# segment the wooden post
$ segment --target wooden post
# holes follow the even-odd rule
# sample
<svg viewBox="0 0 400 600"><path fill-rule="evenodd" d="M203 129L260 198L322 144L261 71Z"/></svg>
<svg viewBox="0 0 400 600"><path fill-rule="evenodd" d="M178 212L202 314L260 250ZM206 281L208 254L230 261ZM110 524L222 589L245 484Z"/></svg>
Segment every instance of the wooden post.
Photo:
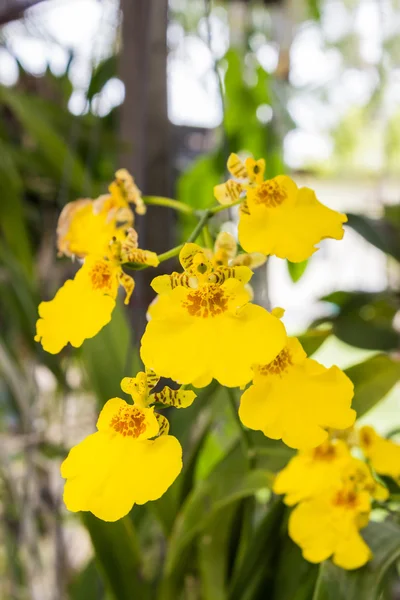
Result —
<svg viewBox="0 0 400 600"><path fill-rule="evenodd" d="M123 14L122 37L122 45L119 74L125 85L125 100L121 110L120 131L123 147L119 164L130 171L144 194L167 196L171 194L170 179L170 128L167 109L167 32L168 0L120 0ZM147 214L136 219L140 247L160 253L174 245L173 227L175 218L167 208L149 207ZM134 340L138 342L145 328L147 307L155 295L149 284L155 274L153 268L135 274L136 286L130 309L131 320L134 330Z"/></svg>

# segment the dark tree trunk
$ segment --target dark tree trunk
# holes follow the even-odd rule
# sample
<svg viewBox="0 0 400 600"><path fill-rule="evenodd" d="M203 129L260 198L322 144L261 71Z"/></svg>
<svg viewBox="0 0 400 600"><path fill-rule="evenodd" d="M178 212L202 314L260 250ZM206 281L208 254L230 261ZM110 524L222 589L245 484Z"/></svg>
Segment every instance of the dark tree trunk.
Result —
<svg viewBox="0 0 400 600"><path fill-rule="evenodd" d="M122 107L120 125L121 139L124 144L119 164L129 169L144 194L166 196L170 195L170 130L167 111L167 26L168 0L120 0L123 14L122 39L122 50L120 60L120 76L125 84L125 101ZM149 207L147 215L137 218L136 225L139 235L140 247L152 250L158 253L165 251L174 244L174 215L165 208ZM144 330L147 307L155 295L149 285L155 271L149 269L135 274L136 286L131 307L131 321L134 328L134 338L138 342Z"/></svg>

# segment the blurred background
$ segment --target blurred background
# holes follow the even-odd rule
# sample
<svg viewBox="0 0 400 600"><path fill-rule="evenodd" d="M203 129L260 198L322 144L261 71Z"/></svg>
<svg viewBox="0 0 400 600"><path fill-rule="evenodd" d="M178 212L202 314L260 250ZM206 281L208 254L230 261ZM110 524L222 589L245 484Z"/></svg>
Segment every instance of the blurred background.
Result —
<svg viewBox="0 0 400 600"><path fill-rule="evenodd" d="M111 526L92 518L68 514L63 505L59 465L69 448L93 430L99 407L118 393L121 376L134 374L139 365L137 347L152 293L148 285L155 272L136 274L137 286L130 307L117 310L110 325L76 352L68 348L55 357L44 353L33 339L39 301L51 298L65 279L75 273L74 263L56 256L55 229L60 209L71 200L105 193L117 167L128 167L144 194L172 197L202 209L214 204L212 187L224 179L228 153L238 151L267 159L267 177L289 172L299 184L314 187L321 202L350 215L343 242L324 240L319 253L297 266L272 257L254 276L257 301L267 307L284 306L287 331L301 335L307 350L325 364L349 368L361 380L372 409L364 419L384 434L400 425L399 394L400 365L381 354L399 351L400 211L400 0L267 0L262 1L159 0L0 0L0 543L0 599L83 600L118 598L254 599L237 590L254 579L251 570L235 577L229 596L220 593L221 573L228 579L241 557L231 557L245 523L241 499L257 493L260 515L269 502L268 486L252 485L230 504L216 495L216 505L226 507L220 537L209 534L209 515L199 527L205 483L219 479L218 465L234 460L231 476L239 477L243 458L236 424L219 389L207 389L185 414L172 414L172 432L184 440L185 472L162 500L135 508L131 516ZM161 252L179 243L194 224L164 208L149 207L146 217L136 217L141 247ZM267 445L263 456L271 473L286 463L291 451L278 444ZM287 588L283 576L259 598L294 600L295 589ZM311 599L317 571L304 562L299 578L308 582L301 600ZM212 232L237 230L235 211L212 221ZM279 547L300 564L295 550L286 538ZM226 546L230 543L225 566L218 563L222 545ZM177 264L169 260L161 269L171 271Z"/></svg>

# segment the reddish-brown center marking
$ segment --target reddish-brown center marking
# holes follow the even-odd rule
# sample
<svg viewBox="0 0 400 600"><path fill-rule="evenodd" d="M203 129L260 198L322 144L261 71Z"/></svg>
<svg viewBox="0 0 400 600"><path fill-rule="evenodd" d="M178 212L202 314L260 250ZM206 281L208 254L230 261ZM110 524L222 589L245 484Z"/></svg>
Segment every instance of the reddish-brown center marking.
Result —
<svg viewBox="0 0 400 600"><path fill-rule="evenodd" d="M129 407L120 409L117 415L112 418L110 425L114 430L125 437L128 436L136 438L146 431L145 414L139 409L133 406Z"/></svg>
<svg viewBox="0 0 400 600"><path fill-rule="evenodd" d="M367 447L371 445L373 440L370 431L366 430L362 430L361 432L360 430L360 441L363 445Z"/></svg>
<svg viewBox="0 0 400 600"><path fill-rule="evenodd" d="M183 305L188 311L191 316L207 318L208 317L214 317L223 313L228 309L228 299L224 293L224 291L219 285L211 284L189 293L186 300Z"/></svg>
<svg viewBox="0 0 400 600"><path fill-rule="evenodd" d="M290 352L287 348L284 348L272 362L266 365L260 366L258 367L259 371L262 375L281 375L281 373L287 370L287 368L293 364Z"/></svg>
<svg viewBox="0 0 400 600"><path fill-rule="evenodd" d="M337 506L342 506L350 508L355 508L358 502L357 494L354 490L340 489L336 494L333 500L333 504Z"/></svg>
<svg viewBox="0 0 400 600"><path fill-rule="evenodd" d="M264 182L256 188L256 191L254 197L254 202L257 204L261 204L269 208L273 208L281 204L286 198L286 194L284 189L274 180L269 180Z"/></svg>
<svg viewBox="0 0 400 600"><path fill-rule="evenodd" d="M315 460L324 461L330 461L336 458L336 448L332 444L328 443L327 444L323 444L313 450L313 456Z"/></svg>
<svg viewBox="0 0 400 600"><path fill-rule="evenodd" d="M105 262L96 262L93 266L90 272L90 276L92 283L93 289L110 289L112 284L112 271L109 265Z"/></svg>

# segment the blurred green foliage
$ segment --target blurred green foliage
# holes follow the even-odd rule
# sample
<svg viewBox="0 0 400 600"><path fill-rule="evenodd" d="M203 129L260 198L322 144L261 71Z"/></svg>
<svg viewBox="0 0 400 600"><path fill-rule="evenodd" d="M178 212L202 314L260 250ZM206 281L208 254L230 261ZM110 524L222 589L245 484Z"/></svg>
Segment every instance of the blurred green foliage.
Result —
<svg viewBox="0 0 400 600"><path fill-rule="evenodd" d="M0 491L3 514L0 572L7 581L1 590L5 600L33 598L30 583L42 540L54 537L61 564L60 598L119 600L145 599L174 600L378 600L383 584L395 576L391 568L400 556L400 525L391 514L381 523L371 523L364 533L375 554L372 563L354 573L346 573L327 562L319 566L308 564L287 535L288 510L270 491L273 476L294 454L288 447L251 431L252 453L244 445L237 423L229 410L226 391L213 384L201 392L193 407L171 413L171 432L180 439L184 452L184 469L177 481L159 501L135 507L131 514L115 524L105 523L86 513L81 520L65 513L46 473L68 450L64 443L54 444L46 428L74 386L68 375L73 368L84 374L80 389L95 395L98 407L118 394L121 377L134 373L140 364L126 313L118 306L111 323L78 351L67 351L56 357L43 353L33 339L39 299L51 297L60 282L74 270L65 261L55 262L54 228L61 206L83 194L99 195L112 176L119 147L116 110L101 118L90 109L94 97L116 73L116 57L111 57L93 69L87 93L89 112L77 117L66 109L72 90L67 72L57 78L48 70L40 80L43 86L38 93L30 91L31 76L21 68L18 86L0 89L0 230L0 434L7 440L21 440L7 457L0 453ZM268 178L284 172L282 138L294 125L286 106L288 82L265 71L249 49L248 39L243 48L230 47L217 66L224 72L225 113L217 144L211 154L200 156L177 181L177 198L199 209L213 204L212 187L224 179L227 153L241 150L266 159ZM399 348L399 335L393 324L399 308L398 291L393 286L378 293L354 290L336 291L320 299L332 310L299 337L308 355L313 355L332 335L352 346L373 351L374 355L345 371L355 384L354 405L360 417L380 403L400 379L400 366L394 352ZM349 226L385 255L398 274L400 255L400 207L387 207L381 219L349 214ZM94 558L78 570L69 565L56 524L83 524L93 544ZM356 111L345 115L333 134L340 165L346 163L359 142L359 133L368 121L366 112ZM42 368L57 381L51 396L49 413L40 414L37 373ZM398 165L400 138L397 118L388 123L386 142L389 165ZM11 466L21 466L32 490L25 490L21 499ZM174 14L190 30L195 30L204 11L195 9L190 15ZM287 265L292 282L300 281L309 264ZM274 118L262 124L256 110L263 105L272 106ZM322 2L308 1L308 17L320 19ZM341 39L342 49L354 58L354 38ZM35 428L38 417L49 420L38 435ZM78 394L77 402L83 405L88 398ZM184 221L183 231L192 224Z"/></svg>

